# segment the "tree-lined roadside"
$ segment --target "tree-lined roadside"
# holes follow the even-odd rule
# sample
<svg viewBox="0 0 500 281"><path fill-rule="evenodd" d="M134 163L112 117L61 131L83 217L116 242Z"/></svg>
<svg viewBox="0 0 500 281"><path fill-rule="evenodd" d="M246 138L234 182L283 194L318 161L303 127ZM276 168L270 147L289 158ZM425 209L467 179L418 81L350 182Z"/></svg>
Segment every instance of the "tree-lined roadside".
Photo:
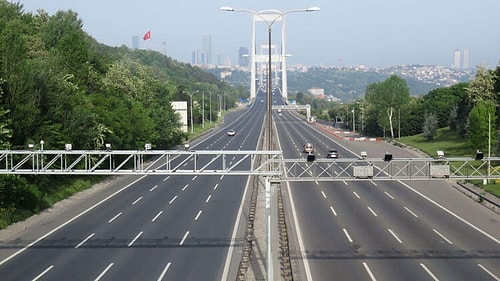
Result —
<svg viewBox="0 0 500 281"><path fill-rule="evenodd" d="M53 16L42 10L34 14L24 12L22 4L0 0L0 145L2 150L27 149L30 144L35 149L50 149L64 149L65 144L72 144L73 149L92 150L105 148L105 144L111 144L113 149L143 149L146 143L152 144L153 149L167 149L184 142L189 134L182 132L179 117L172 108L171 101L190 101L189 93L200 92L193 96L193 110L189 112L195 126L206 120L218 121L219 116L214 109L219 107L222 99L226 108L233 107L238 97L245 94L199 68L176 61L169 57L150 50L133 50L126 47L111 47L98 43L84 31L82 21L74 11L58 11ZM92 178L32 176L8 176L0 176L0 228L38 212L57 201L92 185L98 179Z"/></svg>

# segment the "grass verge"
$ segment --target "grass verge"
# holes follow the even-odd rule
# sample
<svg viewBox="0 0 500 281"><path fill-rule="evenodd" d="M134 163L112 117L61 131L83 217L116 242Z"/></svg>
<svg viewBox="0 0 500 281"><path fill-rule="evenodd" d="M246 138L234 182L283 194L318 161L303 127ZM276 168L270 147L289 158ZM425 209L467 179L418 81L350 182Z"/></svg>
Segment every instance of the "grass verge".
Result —
<svg viewBox="0 0 500 281"><path fill-rule="evenodd" d="M446 157L471 157L475 155L476 149L470 147L466 140L455 131L451 130L448 128L438 129L435 139L429 141L424 138L423 134L413 135L415 136L403 137L397 141L418 149L433 157L437 156L437 151L440 150L444 151ZM468 181L474 184L488 192L500 198L500 181L491 180L485 185L480 181Z"/></svg>

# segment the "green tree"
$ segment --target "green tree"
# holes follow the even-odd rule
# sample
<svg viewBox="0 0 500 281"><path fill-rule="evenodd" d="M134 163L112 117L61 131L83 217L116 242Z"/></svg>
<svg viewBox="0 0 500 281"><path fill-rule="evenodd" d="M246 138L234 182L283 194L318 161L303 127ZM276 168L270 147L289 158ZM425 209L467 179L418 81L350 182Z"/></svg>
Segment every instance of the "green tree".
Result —
<svg viewBox="0 0 500 281"><path fill-rule="evenodd" d="M467 97L467 92L464 88L468 85L465 83L461 83L450 87L441 88L435 89L431 91L427 94L421 97L424 106L425 112L434 112L438 120L438 127L442 128L450 125L450 111L455 108L460 101ZM455 122L458 120L454 120Z"/></svg>
<svg viewBox="0 0 500 281"><path fill-rule="evenodd" d="M2 149L9 148L10 146L10 139L12 136L12 130L11 130L9 125L9 121L7 118L7 114L9 111L3 108L0 103L0 146ZM4 81L0 78L0 100L2 96L2 89L1 85L2 85Z"/></svg>
<svg viewBox="0 0 500 281"><path fill-rule="evenodd" d="M468 96L467 103L471 109L468 115L467 120L466 135L468 140L471 145L479 147L481 149L487 148L489 142L493 147L497 147L498 142L496 138L497 126L497 112L499 104L499 94L495 92L498 79L496 73L492 70L487 70L483 67L478 67L476 77L470 81L466 89ZM492 139L488 139L488 135L491 132ZM490 120L491 120L492 127L489 126Z"/></svg>
<svg viewBox="0 0 500 281"><path fill-rule="evenodd" d="M383 128L387 128L390 130L391 138L394 138L394 131L395 115L400 112L400 110L409 100L409 89L406 84L405 80L395 75L392 75L383 82L370 84L366 90L365 98L369 104L371 109L376 112L378 125Z"/></svg>
<svg viewBox="0 0 500 281"><path fill-rule="evenodd" d="M487 70L483 67L479 66L477 70L475 79L471 80L466 88L468 95L469 101L474 105L481 101L496 101L496 97L494 94L494 90L496 78L495 72Z"/></svg>
<svg viewBox="0 0 500 281"><path fill-rule="evenodd" d="M469 114L467 122L467 139L470 146L475 149L483 150L487 150L490 143L495 146L496 136L496 126L497 122L496 107L495 103L491 101L479 101L472 109Z"/></svg>
<svg viewBox="0 0 500 281"><path fill-rule="evenodd" d="M435 136L437 131L438 125L438 120L435 113L426 113L425 118L422 129L424 137L429 141L433 139Z"/></svg>

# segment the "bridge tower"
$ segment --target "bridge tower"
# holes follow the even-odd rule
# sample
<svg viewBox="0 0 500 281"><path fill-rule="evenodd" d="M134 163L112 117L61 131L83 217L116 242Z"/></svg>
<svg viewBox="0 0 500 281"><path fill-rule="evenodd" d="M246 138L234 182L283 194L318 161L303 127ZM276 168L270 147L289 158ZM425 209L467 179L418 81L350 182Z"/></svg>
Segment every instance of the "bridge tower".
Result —
<svg viewBox="0 0 500 281"><path fill-rule="evenodd" d="M268 65L268 59L269 43L261 44L259 52L257 54L256 25L257 22L262 22L265 20L273 21L281 23L281 34L279 47L275 44L271 44L271 59L274 85L272 85L273 92L278 92L282 95L284 99L287 99L287 81L286 68L285 35L285 20L283 15L276 19L276 13L271 10L257 15L252 15L252 44L250 50L250 70L251 74L250 93L250 98L255 99L258 90L266 89L264 82L265 75Z"/></svg>

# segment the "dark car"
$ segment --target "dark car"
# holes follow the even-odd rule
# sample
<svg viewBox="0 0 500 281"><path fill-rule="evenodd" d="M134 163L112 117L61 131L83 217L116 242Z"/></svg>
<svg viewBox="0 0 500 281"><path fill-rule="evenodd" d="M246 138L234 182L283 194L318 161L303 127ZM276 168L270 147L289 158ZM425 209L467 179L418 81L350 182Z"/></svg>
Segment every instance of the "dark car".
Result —
<svg viewBox="0 0 500 281"><path fill-rule="evenodd" d="M327 156L325 157L330 158L338 158L338 151L335 149L330 149L329 151L328 149Z"/></svg>

